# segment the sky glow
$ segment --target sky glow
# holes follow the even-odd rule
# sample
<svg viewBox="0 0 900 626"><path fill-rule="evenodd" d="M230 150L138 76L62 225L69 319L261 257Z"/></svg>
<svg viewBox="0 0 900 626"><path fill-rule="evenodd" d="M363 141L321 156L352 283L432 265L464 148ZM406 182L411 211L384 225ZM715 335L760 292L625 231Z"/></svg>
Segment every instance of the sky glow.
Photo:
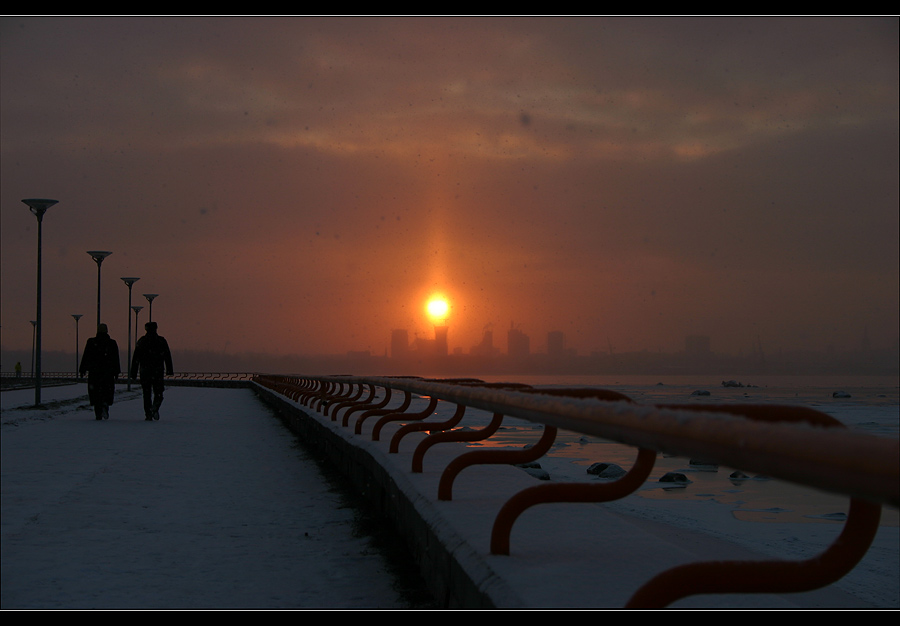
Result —
<svg viewBox="0 0 900 626"><path fill-rule="evenodd" d="M468 352L488 329L520 327L540 352L550 331L562 331L576 351L680 351L688 334L710 335L714 351L745 353L760 341L770 350L855 348L866 338L875 346L896 346L900 319L898 224L898 31L896 18L419 17L10 17L0 19L0 196L2 212L2 349L30 350L35 306L36 224L22 198L58 199L43 221L43 345L46 350L73 350L75 313L94 319L96 269L85 250L113 250L103 265L103 315L114 337L126 334L127 291L119 276L139 276L138 291L159 293L152 312L163 334L179 349L285 354L384 353L396 328L424 338L434 332L423 303L436 291L450 300L449 348Z"/></svg>

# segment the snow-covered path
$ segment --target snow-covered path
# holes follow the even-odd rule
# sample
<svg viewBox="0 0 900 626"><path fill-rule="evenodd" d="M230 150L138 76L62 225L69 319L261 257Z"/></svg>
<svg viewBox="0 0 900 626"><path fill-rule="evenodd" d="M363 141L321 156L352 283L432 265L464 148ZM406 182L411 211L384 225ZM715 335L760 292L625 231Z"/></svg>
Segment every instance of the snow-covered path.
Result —
<svg viewBox="0 0 900 626"><path fill-rule="evenodd" d="M7 410L21 392L5 392L2 434L2 609L337 608L391 608L407 606L395 590L385 561L365 537L355 536L354 513L324 479L315 462L296 447L293 435L246 389L204 389L180 387L168 388L160 422L144 422L139 391L120 392L109 421L97 422L86 403L84 385L44 389L45 410Z"/></svg>

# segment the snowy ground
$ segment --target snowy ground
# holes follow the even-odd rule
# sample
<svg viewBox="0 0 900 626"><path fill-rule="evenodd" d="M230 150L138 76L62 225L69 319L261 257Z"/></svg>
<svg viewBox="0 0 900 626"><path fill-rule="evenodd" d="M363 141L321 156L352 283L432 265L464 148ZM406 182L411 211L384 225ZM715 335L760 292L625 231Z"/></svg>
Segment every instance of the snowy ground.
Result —
<svg viewBox="0 0 900 626"><path fill-rule="evenodd" d="M122 392L108 422L95 423L80 385L43 389L44 411L26 408L33 400L32 390L2 393L2 608L391 608L404 606L383 561L366 540L353 536L353 514L327 486L313 463L293 446L293 439L249 391L176 387L168 390L162 421L144 423L137 391ZM511 605L546 608L620 607L651 572L698 554L707 558L810 558L826 547L839 534L846 505L841 499L759 478L734 484L725 468L712 471L688 467L686 459L662 459L640 495L604 505L543 505L526 512L513 528L510 556L489 555L490 528L495 512L507 497L536 480L518 468L469 468L458 477L452 502L436 501L436 482L446 461L458 452L451 443L429 451L423 474L409 473L409 458L416 437L405 438L398 454L387 453L392 427L375 443L366 431L357 437L324 420L379 458L417 505L421 515L443 530L465 566L498 580ZM675 607L765 607L900 608L897 510L886 508L875 544L851 574L825 590L782 597L694 597L676 603ZM634 454L618 445L565 434L541 464L554 480L589 480L584 469L595 460L628 464ZM860 428L896 438L897 390L874 401L829 406ZM535 437L533 425L509 421L496 445L522 446ZM670 468L686 472L693 481L685 487L667 491L655 481ZM466 414L470 428L485 417Z"/></svg>
<svg viewBox="0 0 900 626"><path fill-rule="evenodd" d="M22 401L33 404L33 390L2 393L2 609L42 609L399 608L409 606L397 591L385 561L367 538L356 535L354 512L323 478L314 461L296 448L294 438L249 390L174 388L167 390L160 422L144 422L139 391L121 391L108 421L96 422L86 401L84 385L42 389L46 410L14 409Z"/></svg>

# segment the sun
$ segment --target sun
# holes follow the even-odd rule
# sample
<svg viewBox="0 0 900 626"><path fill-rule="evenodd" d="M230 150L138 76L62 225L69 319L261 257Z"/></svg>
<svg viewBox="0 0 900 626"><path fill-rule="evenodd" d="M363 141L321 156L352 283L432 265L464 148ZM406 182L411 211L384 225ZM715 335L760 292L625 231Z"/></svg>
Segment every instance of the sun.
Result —
<svg viewBox="0 0 900 626"><path fill-rule="evenodd" d="M449 304L443 296L434 296L426 303L426 310L429 316L434 320L443 320L447 317L449 310Z"/></svg>

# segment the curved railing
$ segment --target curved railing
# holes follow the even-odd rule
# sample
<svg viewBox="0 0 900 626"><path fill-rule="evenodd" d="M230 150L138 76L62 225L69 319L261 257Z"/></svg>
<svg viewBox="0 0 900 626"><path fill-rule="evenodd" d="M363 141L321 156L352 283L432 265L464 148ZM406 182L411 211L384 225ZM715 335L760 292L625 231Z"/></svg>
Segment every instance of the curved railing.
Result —
<svg viewBox="0 0 900 626"><path fill-rule="evenodd" d="M633 608L663 607L689 595L717 593L788 593L822 588L846 575L866 553L878 528L882 504L897 506L900 501L900 442L850 431L823 413L804 407L761 405L639 405L617 391L533 388L526 385L489 384L473 379L431 380L423 378L256 376L254 382L325 416L360 435L364 420L376 419L371 436L377 441L384 425L392 421L403 423L390 442L390 452L396 453L401 439L413 432L430 433L416 445L410 472L422 472L422 459L435 444L448 441L471 442L494 436L506 415L543 425L543 435L534 446L522 451L492 449L468 451L455 458L442 470L437 499L451 501L454 480L464 468L478 464L504 463L517 464L534 460L545 454L561 429L623 443L636 448L636 463L618 480L595 484L540 484L518 492L503 505L493 524L490 547L493 554L510 554L509 538L515 521L530 508L543 503L605 502L625 497L641 487L653 468L657 453L705 459L738 469L754 472L850 497L849 513L841 536L824 553L805 561L721 561L683 565L659 574L636 591L626 606ZM453 430L469 407L492 413L491 422L480 430ZM438 399L458 405L452 417L441 422L429 420ZM430 400L425 410L410 411L412 394ZM389 409L392 398L401 404Z"/></svg>
<svg viewBox="0 0 900 626"><path fill-rule="evenodd" d="M167 376L165 380L182 381L245 381L249 382L259 374L250 372L176 372L171 376ZM45 372L41 374L41 383L57 381L76 381L81 382L86 380L74 372ZM31 374L23 372L18 377L12 372L1 372L0 376L6 382L19 381L24 385L33 385L34 381ZM125 372L119 377L118 382L124 383L127 379Z"/></svg>
<svg viewBox="0 0 900 626"><path fill-rule="evenodd" d="M258 374L243 372L176 372L171 376L167 377L167 380L173 380L192 381L196 380L201 381L250 381Z"/></svg>

